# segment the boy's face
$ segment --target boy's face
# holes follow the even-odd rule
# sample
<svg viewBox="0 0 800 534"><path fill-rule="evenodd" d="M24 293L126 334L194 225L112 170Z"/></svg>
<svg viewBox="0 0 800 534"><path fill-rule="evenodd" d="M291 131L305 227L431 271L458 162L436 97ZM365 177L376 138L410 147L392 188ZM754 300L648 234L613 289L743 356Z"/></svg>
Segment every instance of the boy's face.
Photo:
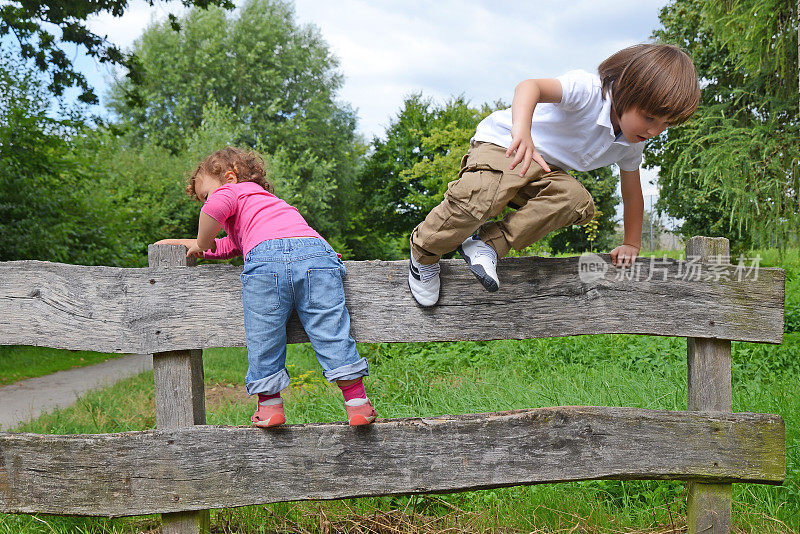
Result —
<svg viewBox="0 0 800 534"><path fill-rule="evenodd" d="M643 142L652 137L660 135L670 124L668 118L655 116L649 114L638 108L631 108L625 111L619 119L619 126L626 139L631 143L636 143Z"/></svg>

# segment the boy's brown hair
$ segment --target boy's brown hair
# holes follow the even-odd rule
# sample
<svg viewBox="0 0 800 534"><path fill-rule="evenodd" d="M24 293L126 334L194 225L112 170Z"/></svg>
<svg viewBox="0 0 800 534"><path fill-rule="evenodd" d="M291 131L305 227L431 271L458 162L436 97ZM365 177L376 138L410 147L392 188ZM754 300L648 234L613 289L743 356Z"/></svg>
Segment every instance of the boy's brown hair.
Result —
<svg viewBox="0 0 800 534"><path fill-rule="evenodd" d="M267 180L262 158L256 152L250 152L234 147L229 146L211 154L201 163L197 167L190 177L185 191L196 200L200 200L195 191L195 182L200 173L222 181L225 173L231 170L237 176L237 183L246 182L255 182L270 193L275 193L272 184Z"/></svg>
<svg viewBox="0 0 800 534"><path fill-rule="evenodd" d="M639 44L618 51L600 64L598 68L604 95L611 91L612 105L618 117L631 107L638 108L650 115L667 118L670 123L677 124L686 121L694 112L699 104L700 90L696 72L691 59L677 46L665 44Z"/></svg>

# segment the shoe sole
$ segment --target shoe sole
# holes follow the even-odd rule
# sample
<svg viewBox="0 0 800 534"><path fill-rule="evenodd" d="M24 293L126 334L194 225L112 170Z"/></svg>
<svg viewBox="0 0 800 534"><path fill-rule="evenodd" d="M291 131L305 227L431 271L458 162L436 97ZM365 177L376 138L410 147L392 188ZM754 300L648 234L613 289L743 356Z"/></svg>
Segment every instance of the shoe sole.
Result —
<svg viewBox="0 0 800 534"><path fill-rule="evenodd" d="M476 277L487 291L492 292L496 292L499 288L499 284L492 279L481 265L474 265L469 261L468 256L464 253L463 249L460 245L457 250L461 256L468 265L471 271Z"/></svg>
<svg viewBox="0 0 800 534"><path fill-rule="evenodd" d="M357 415L349 419L349 426L362 426L370 424L375 420L375 416L368 418L362 415Z"/></svg>
<svg viewBox="0 0 800 534"><path fill-rule="evenodd" d="M286 422L285 417L276 416L272 416L267 421L263 421L253 422L254 426L261 428L266 428L278 426L282 425Z"/></svg>

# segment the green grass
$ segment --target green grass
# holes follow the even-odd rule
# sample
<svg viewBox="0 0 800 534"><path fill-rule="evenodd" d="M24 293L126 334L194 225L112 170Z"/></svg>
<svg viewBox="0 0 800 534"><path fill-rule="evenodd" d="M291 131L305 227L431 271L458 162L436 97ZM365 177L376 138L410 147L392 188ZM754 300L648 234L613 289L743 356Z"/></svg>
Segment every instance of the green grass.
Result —
<svg viewBox="0 0 800 534"><path fill-rule="evenodd" d="M367 389L382 417L430 416L561 405L604 405L679 410L686 409L686 345L684 339L621 335L607 335L519 341L359 345L372 364ZM685 508L684 484L677 482L643 481L593 481L478 491L441 496L370 498L318 503L289 503L214 511L214 525L227 525L234 532L318 531L322 516L335 525L391 510L439 518L440 524L471 531L556 532L578 525L588 532L617 532L681 523ZM796 394L800 362L791 356L800 350L800 334L788 334L782 346L734 343L734 411L777 413L785 419L787 432L787 482L779 487L748 484L734 485L736 527L747 532L796 532L800 527L800 397ZM155 425L151 372L85 397L75 406L43 417L17 430L45 433L101 433L150 428ZM325 383L309 346L291 346L289 358L294 382L286 398L287 416L291 423L344 420L344 411L338 389ZM242 376L246 365L243 349L211 349L204 354L208 390L228 392L208 404L208 423L246 425L253 410L252 401L240 401ZM26 516L0 516L0 533L145 531L158 523L156 518L105 520L41 516L36 519Z"/></svg>
<svg viewBox="0 0 800 534"><path fill-rule="evenodd" d="M91 365L122 356L118 354L109 354L87 351L72 351L39 347L19 346L12 345L8 346L0 345L0 385L4 385L27 379L46 375L63 370Z"/></svg>

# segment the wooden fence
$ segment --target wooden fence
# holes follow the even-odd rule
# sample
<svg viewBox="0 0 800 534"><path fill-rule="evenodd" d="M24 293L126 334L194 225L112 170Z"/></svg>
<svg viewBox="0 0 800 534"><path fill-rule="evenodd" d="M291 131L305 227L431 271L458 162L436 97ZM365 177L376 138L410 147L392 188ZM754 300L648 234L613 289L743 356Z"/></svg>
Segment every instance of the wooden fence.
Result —
<svg viewBox="0 0 800 534"><path fill-rule="evenodd" d="M442 262L443 292L438 307L417 308L407 290L407 262L346 262L345 289L356 341L387 342L510 339L606 333L629 333L688 337L688 412L605 407L554 407L499 413L384 420L358 430L343 424L288 425L277 429L205 426L202 348L244 345L238 268L225 265L186 266L183 247L151 245L149 269L74 266L34 261L0 263L0 343L118 352L154 352L157 430L112 434L59 436L0 432L0 512L117 516L162 513L165 534L208 530L208 509L291 500L324 499L424 492L442 492L588 479L676 479L690 482L688 510L689 532L730 532L732 482L782 483L785 476L785 429L779 415L731 412L731 340L776 343L783 341L784 271L729 264L727 239L694 238L686 245L690 261L640 258L633 269L612 268L607 255L566 258L508 258L497 268L504 285L496 294L476 290L476 281L459 259ZM307 340L295 315L288 329L290 343Z"/></svg>

